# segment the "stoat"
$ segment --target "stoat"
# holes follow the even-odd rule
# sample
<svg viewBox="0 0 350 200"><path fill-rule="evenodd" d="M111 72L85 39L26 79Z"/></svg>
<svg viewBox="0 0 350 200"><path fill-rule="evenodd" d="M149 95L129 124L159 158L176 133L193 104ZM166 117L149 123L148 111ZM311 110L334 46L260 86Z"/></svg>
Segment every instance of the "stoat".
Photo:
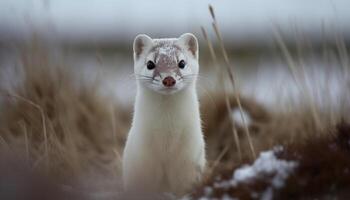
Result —
<svg viewBox="0 0 350 200"><path fill-rule="evenodd" d="M198 42L194 34L186 33L177 38L153 39L146 35L142 34L136 37L133 44L134 56L134 72L137 84L137 90L132 125L128 135L123 157L123 181L126 189L145 189L158 192L170 192L176 194L183 194L194 184L198 182L205 167L206 160L205 155L205 144L202 132L198 99L196 91L196 81L199 70L198 57Z"/></svg>

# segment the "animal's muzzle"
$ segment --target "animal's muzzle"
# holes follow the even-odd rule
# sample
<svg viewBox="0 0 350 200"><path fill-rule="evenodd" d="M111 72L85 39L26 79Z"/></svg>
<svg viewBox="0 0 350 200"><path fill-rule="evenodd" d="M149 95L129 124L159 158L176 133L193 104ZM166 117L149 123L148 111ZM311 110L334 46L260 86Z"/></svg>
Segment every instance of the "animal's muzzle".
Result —
<svg viewBox="0 0 350 200"><path fill-rule="evenodd" d="M165 87L171 87L175 85L176 84L176 80L172 77L170 76L168 76L164 78L162 82Z"/></svg>

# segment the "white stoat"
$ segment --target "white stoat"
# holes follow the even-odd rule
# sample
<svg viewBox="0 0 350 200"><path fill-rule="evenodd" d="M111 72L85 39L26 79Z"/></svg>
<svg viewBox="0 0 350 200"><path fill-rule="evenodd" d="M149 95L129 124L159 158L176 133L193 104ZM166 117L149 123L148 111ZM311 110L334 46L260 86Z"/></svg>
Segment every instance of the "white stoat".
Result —
<svg viewBox="0 0 350 200"><path fill-rule="evenodd" d="M181 195L200 179L206 163L205 154L205 145L202 132L198 100L196 90L196 80L199 69L198 60L198 43L196 38L193 34L187 33L178 38L164 39L152 39L146 35L139 35L135 38L133 47L134 51L134 71L137 82L137 92L132 125L127 140L123 160L123 177L125 189L148 189L159 192L170 192Z"/></svg>

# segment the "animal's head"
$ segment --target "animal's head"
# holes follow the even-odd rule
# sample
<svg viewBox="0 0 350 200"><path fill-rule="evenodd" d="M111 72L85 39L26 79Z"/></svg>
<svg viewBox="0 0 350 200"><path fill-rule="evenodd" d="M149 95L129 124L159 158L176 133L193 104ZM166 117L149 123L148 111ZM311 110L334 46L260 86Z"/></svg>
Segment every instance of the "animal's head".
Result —
<svg viewBox="0 0 350 200"><path fill-rule="evenodd" d="M153 39L148 36L143 34L139 35L135 38L133 46L134 52L134 72L138 82L147 88L162 94L173 94L195 83L199 69L198 62L198 43L196 38L193 34L185 33L178 38L164 39Z"/></svg>

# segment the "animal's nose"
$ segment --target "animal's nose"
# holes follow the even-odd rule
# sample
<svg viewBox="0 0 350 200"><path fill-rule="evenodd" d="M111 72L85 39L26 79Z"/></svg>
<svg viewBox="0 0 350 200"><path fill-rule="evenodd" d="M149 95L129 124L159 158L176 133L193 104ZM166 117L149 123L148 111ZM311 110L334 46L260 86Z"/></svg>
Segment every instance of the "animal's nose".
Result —
<svg viewBox="0 0 350 200"><path fill-rule="evenodd" d="M176 83L176 81L173 77L169 76L167 77L165 77L162 82L165 87L171 87L175 85Z"/></svg>

